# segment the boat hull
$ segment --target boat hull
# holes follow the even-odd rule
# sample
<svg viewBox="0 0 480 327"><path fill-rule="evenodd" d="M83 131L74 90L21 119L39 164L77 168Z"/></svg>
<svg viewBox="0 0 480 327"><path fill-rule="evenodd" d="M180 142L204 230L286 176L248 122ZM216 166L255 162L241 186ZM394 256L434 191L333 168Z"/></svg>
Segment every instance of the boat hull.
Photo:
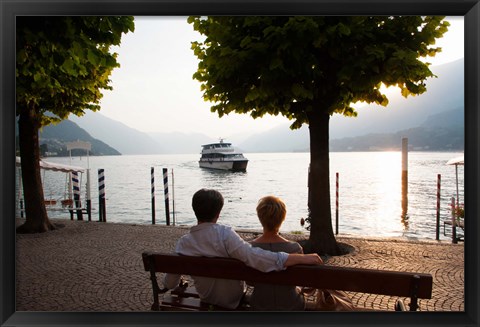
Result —
<svg viewBox="0 0 480 327"><path fill-rule="evenodd" d="M202 168L215 169L219 170L236 171L246 171L248 160L234 160L236 161L229 160L231 161L226 160L222 161L210 160L200 160L198 165Z"/></svg>

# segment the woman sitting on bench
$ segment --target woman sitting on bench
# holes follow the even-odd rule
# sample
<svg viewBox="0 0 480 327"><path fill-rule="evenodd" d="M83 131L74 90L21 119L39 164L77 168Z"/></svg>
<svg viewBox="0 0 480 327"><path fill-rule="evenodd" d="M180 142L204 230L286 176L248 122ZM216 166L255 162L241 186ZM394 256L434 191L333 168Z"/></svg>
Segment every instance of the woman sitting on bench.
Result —
<svg viewBox="0 0 480 327"><path fill-rule="evenodd" d="M280 236L279 232L281 225L285 219L286 215L286 206L282 200L273 196L267 196L260 199L256 209L258 217L263 227L263 234L259 237L251 242L253 247L257 247L274 252L299 253L303 253L303 249L299 243L290 241ZM253 310L260 311L296 311L305 309L305 304L304 297L295 286L263 284L256 283L250 299L250 304Z"/></svg>
<svg viewBox="0 0 480 327"><path fill-rule="evenodd" d="M197 224L191 228L189 233L182 236L177 242L175 252L182 255L195 256L235 258L241 261L247 265L263 272L278 271L283 270L292 265L301 264L314 265L323 263L322 259L316 254L292 254L281 252L276 253L253 247L242 239L231 227L217 223L224 203L223 196L217 190L201 189L192 196L192 207L197 219ZM202 301L229 309L236 309L244 295L245 284L243 281L193 276L194 285ZM175 288L179 283L182 275L166 273L163 282L164 287L170 289Z"/></svg>

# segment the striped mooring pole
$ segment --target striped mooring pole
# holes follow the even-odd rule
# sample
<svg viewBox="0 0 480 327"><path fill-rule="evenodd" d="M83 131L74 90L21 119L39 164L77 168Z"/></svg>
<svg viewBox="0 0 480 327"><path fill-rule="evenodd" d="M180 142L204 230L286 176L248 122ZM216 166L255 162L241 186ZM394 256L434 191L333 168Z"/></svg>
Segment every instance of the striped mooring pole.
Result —
<svg viewBox="0 0 480 327"><path fill-rule="evenodd" d="M73 190L72 179L72 173L69 173L68 184L68 199L71 200L73 199L73 195L72 190ZM69 209L70 217L72 221L73 219L73 210L71 209ZM73 203L71 204L69 204L69 208L73 208Z"/></svg>
<svg viewBox="0 0 480 327"><path fill-rule="evenodd" d="M154 226L155 222L155 198L154 173L154 167L151 167L151 201L152 219L152 223Z"/></svg>
<svg viewBox="0 0 480 327"><path fill-rule="evenodd" d="M338 235L339 231L339 174L337 171L336 176L336 211L335 215L336 221L336 235Z"/></svg>
<svg viewBox="0 0 480 327"><path fill-rule="evenodd" d="M163 168L163 178L164 186L165 204L166 224L168 227L170 224L169 203L168 181L168 170L167 168Z"/></svg>
<svg viewBox="0 0 480 327"><path fill-rule="evenodd" d="M90 169L87 169L86 174L87 179L86 186L86 209L87 213L88 221L91 221L91 198L90 185L91 187L90 178Z"/></svg>
<svg viewBox="0 0 480 327"><path fill-rule="evenodd" d="M75 206L77 208L76 213L77 211L77 220L83 220L83 213L81 209L80 192L78 173L79 172L74 171L73 173L72 171L72 176L73 194Z"/></svg>
<svg viewBox="0 0 480 327"><path fill-rule="evenodd" d="M437 194L436 213L436 240L438 241L440 238L440 213L441 187L441 174L438 174L437 177Z"/></svg>
<svg viewBox="0 0 480 327"><path fill-rule="evenodd" d="M98 169L98 179L99 199L99 221L102 222L106 222L106 215L105 194L105 184L104 169Z"/></svg>

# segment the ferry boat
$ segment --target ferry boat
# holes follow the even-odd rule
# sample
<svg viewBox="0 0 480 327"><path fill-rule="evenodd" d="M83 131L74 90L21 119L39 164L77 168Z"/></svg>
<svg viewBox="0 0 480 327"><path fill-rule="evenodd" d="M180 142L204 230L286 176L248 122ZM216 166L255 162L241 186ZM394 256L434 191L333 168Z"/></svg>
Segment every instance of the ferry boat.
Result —
<svg viewBox="0 0 480 327"><path fill-rule="evenodd" d="M230 143L225 143L221 138L218 143L214 143L202 145L201 157L199 161L199 166L202 168L207 168L223 170L238 171L246 171L248 159L244 157L242 153L235 149Z"/></svg>

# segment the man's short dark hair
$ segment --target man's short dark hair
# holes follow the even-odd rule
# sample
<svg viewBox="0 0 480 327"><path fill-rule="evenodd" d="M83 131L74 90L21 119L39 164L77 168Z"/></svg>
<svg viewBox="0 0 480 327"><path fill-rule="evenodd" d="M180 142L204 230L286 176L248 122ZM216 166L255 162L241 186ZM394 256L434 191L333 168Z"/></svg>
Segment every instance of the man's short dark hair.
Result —
<svg viewBox="0 0 480 327"><path fill-rule="evenodd" d="M223 207L224 203L223 197L220 192L210 189L200 189L193 195L192 200L192 207L194 211L198 221L207 222L212 222L219 214Z"/></svg>

